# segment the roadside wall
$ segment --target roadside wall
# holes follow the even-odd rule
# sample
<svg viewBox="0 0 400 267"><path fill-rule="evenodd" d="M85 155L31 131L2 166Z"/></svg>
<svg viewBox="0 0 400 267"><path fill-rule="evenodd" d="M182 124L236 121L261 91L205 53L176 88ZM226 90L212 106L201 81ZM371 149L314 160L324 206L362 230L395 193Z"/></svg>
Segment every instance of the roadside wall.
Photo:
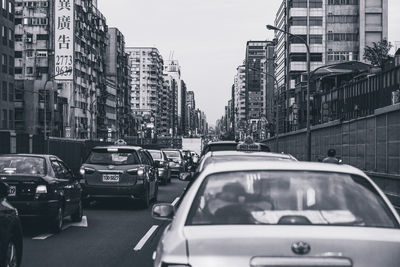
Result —
<svg viewBox="0 0 400 267"><path fill-rule="evenodd" d="M400 104L395 105L375 110L374 115L344 122L336 121L312 127L311 131L312 149L312 158L314 162L325 157L328 149L333 147L337 152L337 156L343 159L344 164L349 164L363 170L373 178L389 196L396 206L400 206ZM306 160L306 131L302 130L280 136L277 150L274 138L264 141L272 150L291 154L300 160Z"/></svg>

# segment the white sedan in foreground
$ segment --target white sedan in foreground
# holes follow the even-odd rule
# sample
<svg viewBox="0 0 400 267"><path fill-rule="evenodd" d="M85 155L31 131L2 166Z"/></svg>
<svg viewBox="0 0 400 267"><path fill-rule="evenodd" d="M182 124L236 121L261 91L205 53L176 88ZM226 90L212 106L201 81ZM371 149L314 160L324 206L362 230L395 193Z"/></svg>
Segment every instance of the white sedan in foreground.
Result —
<svg viewBox="0 0 400 267"><path fill-rule="evenodd" d="M165 230L154 255L154 267L273 267L314 266L359 267L398 267L400 263L400 219L393 207L379 188L361 170L345 165L296 162L238 162L232 161L210 164L199 176L187 192L178 210L169 204L158 204L153 207L153 218L173 221Z"/></svg>

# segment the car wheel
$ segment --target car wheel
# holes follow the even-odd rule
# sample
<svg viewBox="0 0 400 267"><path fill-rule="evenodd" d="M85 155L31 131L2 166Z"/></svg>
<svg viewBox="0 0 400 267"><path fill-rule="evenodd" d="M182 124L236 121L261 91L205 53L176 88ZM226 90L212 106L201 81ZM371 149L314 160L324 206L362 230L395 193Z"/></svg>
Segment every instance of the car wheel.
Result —
<svg viewBox="0 0 400 267"><path fill-rule="evenodd" d="M158 196L158 194L159 188L157 183L155 186L154 195L154 199L153 197L154 202L157 202Z"/></svg>
<svg viewBox="0 0 400 267"><path fill-rule="evenodd" d="M82 201L79 201L78 207L76 211L72 214L71 215L71 220L74 222L81 222L82 220L83 212L83 208Z"/></svg>
<svg viewBox="0 0 400 267"><path fill-rule="evenodd" d="M17 243L14 237L11 237L9 241L5 243L6 247L4 248L6 249L5 254L4 260L2 260L1 265L1 266L12 267L18 267L19 265L20 254L19 256L20 251L17 246Z"/></svg>
<svg viewBox="0 0 400 267"><path fill-rule="evenodd" d="M149 208L150 204L150 194L149 189L147 186L145 193L145 194L142 201L143 207L145 209Z"/></svg>
<svg viewBox="0 0 400 267"><path fill-rule="evenodd" d="M56 218L53 219L52 225L51 227L54 233L58 233L62 231L63 221L64 215L64 211L61 205L60 205L57 211Z"/></svg>

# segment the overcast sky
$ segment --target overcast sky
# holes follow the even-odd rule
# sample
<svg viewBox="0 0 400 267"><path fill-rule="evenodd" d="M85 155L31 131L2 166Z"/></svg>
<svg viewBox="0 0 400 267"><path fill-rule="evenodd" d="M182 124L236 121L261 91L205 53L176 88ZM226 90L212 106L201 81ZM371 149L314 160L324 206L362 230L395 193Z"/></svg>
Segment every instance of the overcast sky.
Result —
<svg viewBox="0 0 400 267"><path fill-rule="evenodd" d="M212 125L223 115L225 106L230 97L230 92L237 66L243 63L245 56L245 46L247 40L264 40L273 38L273 33L266 30L265 25L274 23L275 15L282 0L98 0L99 9L106 16L109 27L118 27L125 36L126 46L154 46L159 49L164 59L169 59L173 52L173 58L180 61L182 76L188 86L188 90L195 91L196 106L206 112L208 122ZM400 33L399 20L396 14L400 14L400 0L389 0L389 42L400 41Z"/></svg>

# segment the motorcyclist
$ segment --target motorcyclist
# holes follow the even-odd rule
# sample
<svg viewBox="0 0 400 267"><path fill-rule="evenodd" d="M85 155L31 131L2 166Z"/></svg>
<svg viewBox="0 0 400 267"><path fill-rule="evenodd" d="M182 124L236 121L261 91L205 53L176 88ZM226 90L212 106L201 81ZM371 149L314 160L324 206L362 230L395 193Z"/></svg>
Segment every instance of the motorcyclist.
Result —
<svg viewBox="0 0 400 267"><path fill-rule="evenodd" d="M325 158L324 158L322 162L327 163L339 164L340 162L338 158L336 156L336 150L334 149L329 149L327 155L329 156Z"/></svg>

